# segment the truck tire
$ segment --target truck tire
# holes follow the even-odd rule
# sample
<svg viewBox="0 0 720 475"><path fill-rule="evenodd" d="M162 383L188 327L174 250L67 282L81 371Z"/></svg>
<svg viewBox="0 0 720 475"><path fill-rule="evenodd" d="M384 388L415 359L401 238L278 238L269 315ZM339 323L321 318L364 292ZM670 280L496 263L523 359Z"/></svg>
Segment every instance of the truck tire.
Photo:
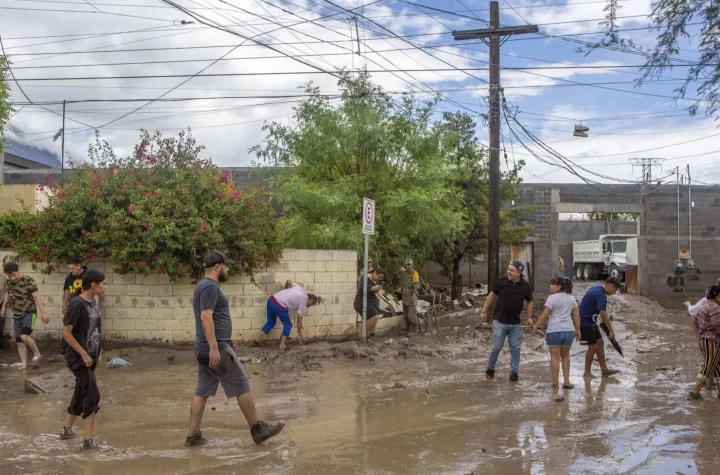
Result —
<svg viewBox="0 0 720 475"><path fill-rule="evenodd" d="M576 266L575 271L576 280L579 281L583 280L583 266L580 264Z"/></svg>
<svg viewBox="0 0 720 475"><path fill-rule="evenodd" d="M620 271L617 267L616 265L612 264L610 267L609 276L615 278L619 280L619 282L623 282L624 280L624 272Z"/></svg>
<svg viewBox="0 0 720 475"><path fill-rule="evenodd" d="M583 280L588 281L592 281L595 277L595 273L594 268L591 264L587 264L584 266L583 275Z"/></svg>

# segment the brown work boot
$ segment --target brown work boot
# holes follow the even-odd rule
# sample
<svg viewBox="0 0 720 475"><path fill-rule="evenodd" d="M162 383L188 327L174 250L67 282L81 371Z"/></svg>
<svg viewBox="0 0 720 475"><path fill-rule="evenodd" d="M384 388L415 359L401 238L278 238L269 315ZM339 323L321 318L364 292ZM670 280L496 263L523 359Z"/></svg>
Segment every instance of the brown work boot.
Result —
<svg viewBox="0 0 720 475"><path fill-rule="evenodd" d="M268 423L264 421L260 421L252 426L250 430L253 441L258 445L271 438L279 434L285 426L284 422L281 421L273 423Z"/></svg>

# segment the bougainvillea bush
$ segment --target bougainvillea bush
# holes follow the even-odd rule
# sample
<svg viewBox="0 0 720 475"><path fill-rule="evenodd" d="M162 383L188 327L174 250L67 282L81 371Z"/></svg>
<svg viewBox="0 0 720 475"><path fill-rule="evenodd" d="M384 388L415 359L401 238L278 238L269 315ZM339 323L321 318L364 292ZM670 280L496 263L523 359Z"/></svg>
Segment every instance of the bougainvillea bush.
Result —
<svg viewBox="0 0 720 475"><path fill-rule="evenodd" d="M174 282L186 274L196 277L202 272L201 259L208 250L220 250L236 262L233 271L251 274L278 260L282 252L284 232L262 190L246 187L237 188L232 184L230 174L215 167L210 161L199 157L203 147L197 145L188 129L175 138L163 138L160 133L143 133L133 153L127 158L118 158L109 144L98 136L89 149L89 163L75 166L72 174L66 174L63 184L53 183L38 186L49 194L49 203L24 230L13 246L22 258L32 260L42 271L53 271L52 262L62 262L69 256L81 256L86 259L104 258L116 265L115 272L147 274L152 272L167 273Z"/></svg>

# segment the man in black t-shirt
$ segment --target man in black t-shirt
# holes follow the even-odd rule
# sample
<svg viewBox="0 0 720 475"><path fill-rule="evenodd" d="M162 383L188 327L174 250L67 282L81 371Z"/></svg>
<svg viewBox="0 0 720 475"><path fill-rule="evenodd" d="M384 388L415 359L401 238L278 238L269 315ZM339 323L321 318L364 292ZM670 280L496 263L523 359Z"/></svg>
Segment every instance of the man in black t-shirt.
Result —
<svg viewBox="0 0 720 475"><path fill-rule="evenodd" d="M486 372L487 377L494 378L497 360L507 337L511 351L510 372L510 381L517 382L520 362L520 356L523 333L520 316L525 306L528 325L533 326L533 305L532 286L521 277L525 266L520 261L514 261L507 267L507 276L501 277L496 283L485 302L481 312L481 321L487 322L487 312L489 307L495 303L493 327L493 347L490 354Z"/></svg>
<svg viewBox="0 0 720 475"><path fill-rule="evenodd" d="M105 293L107 284L103 273L95 268L84 271L81 293L69 303L64 319L62 334L68 345L65 357L68 367L76 377L74 393L68 409L68 415L60 435L61 441L77 437L73 426L78 416L83 417L84 435L83 450L93 450L98 448L94 440L96 415L99 409L100 395L94 371L101 358L100 336L101 328L101 313L96 299Z"/></svg>

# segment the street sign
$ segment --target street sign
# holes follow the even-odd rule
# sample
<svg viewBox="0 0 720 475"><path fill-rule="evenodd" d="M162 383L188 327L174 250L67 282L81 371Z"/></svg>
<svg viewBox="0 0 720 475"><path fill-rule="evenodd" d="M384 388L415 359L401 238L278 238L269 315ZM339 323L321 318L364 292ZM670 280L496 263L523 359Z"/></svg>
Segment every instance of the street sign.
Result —
<svg viewBox="0 0 720 475"><path fill-rule="evenodd" d="M375 206L375 201L365 198L364 197L363 203L362 230L363 234L372 235L374 234Z"/></svg>

